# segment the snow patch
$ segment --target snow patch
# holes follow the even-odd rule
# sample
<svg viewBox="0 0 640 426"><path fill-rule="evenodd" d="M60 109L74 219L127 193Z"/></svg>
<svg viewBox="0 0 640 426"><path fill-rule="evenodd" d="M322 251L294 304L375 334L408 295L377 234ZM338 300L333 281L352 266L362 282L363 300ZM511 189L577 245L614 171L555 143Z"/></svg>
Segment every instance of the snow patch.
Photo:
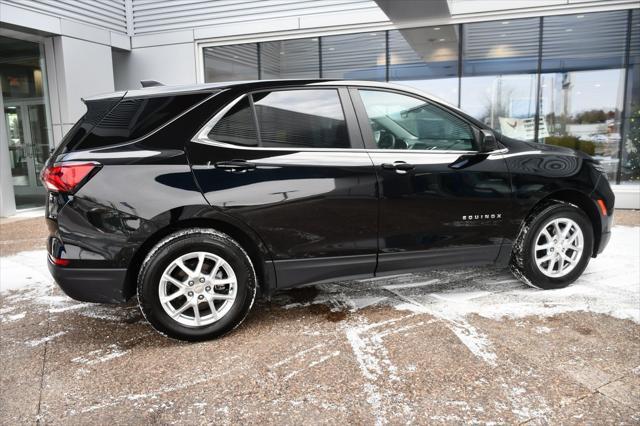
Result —
<svg viewBox="0 0 640 426"><path fill-rule="evenodd" d="M52 284L52 280L47 268L47 252L44 250L22 252L12 256L0 257L0 294L4 294L11 291L28 289L47 290L51 288Z"/></svg>
<svg viewBox="0 0 640 426"><path fill-rule="evenodd" d="M66 334L68 332L66 331L61 331L59 332L54 334L40 339L36 339L25 342L28 346L35 347L48 342Z"/></svg>
<svg viewBox="0 0 640 426"><path fill-rule="evenodd" d="M70 361L86 365L92 365L109 361L113 359L121 357L127 354L129 351L125 350L121 350L117 344L112 344L107 347L108 348L95 350L88 353L86 355L74 358Z"/></svg>
<svg viewBox="0 0 640 426"><path fill-rule="evenodd" d="M9 315L0 315L0 322L5 323L16 321L20 320L24 318L26 314L26 312L21 312L21 313Z"/></svg>
<svg viewBox="0 0 640 426"><path fill-rule="evenodd" d="M393 391L389 383L400 381L397 367L392 363L387 349L384 345L383 338L390 334L405 331L408 327L400 328L396 327L396 324L414 315L409 315L403 317L370 324L362 317L355 323L346 327L345 333L362 374L365 379L364 389L366 400L372 407L376 426L388 423L390 415L398 415L401 409L405 416L412 417L412 410L405 395L397 391Z"/></svg>

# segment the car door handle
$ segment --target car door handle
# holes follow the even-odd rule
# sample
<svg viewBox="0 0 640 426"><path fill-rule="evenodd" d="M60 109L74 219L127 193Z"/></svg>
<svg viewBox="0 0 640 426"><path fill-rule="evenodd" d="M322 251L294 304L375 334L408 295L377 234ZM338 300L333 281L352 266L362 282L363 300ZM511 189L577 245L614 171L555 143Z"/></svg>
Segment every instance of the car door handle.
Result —
<svg viewBox="0 0 640 426"><path fill-rule="evenodd" d="M215 168L231 171L241 171L252 170L256 168L256 165L245 160L232 160L228 161L220 161L215 163Z"/></svg>
<svg viewBox="0 0 640 426"><path fill-rule="evenodd" d="M400 161L396 161L398 162L390 163L382 163L381 166L384 169L391 170L406 171L411 170L415 168L415 165Z"/></svg>

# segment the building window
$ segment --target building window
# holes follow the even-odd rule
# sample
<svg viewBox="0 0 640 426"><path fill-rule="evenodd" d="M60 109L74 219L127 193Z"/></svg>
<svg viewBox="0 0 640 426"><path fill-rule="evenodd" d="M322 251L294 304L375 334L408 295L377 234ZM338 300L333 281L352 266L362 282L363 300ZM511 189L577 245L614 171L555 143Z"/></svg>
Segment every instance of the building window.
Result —
<svg viewBox="0 0 640 426"><path fill-rule="evenodd" d="M461 99L461 108L471 115L508 136L523 140L535 140L535 132L537 76L539 41L539 18L524 19L465 24L463 28Z"/></svg>
<svg viewBox="0 0 640 426"><path fill-rule="evenodd" d="M625 111L624 136L623 150L621 154L621 181L639 183L640 181L640 10L637 9L632 11L629 57L629 65L627 77L627 87Z"/></svg>
<svg viewBox="0 0 640 426"><path fill-rule="evenodd" d="M259 128L261 146L284 148L294 147L311 148L346 148L350 146L344 114L337 90L333 89L326 89L310 90L287 90L252 94Z"/></svg>
<svg viewBox="0 0 640 426"><path fill-rule="evenodd" d="M321 65L323 78L355 79L385 81L386 77L386 36L384 31L378 32L321 37L321 44L322 58Z"/></svg>
<svg viewBox="0 0 640 426"><path fill-rule="evenodd" d="M396 30L389 31L388 39L389 59L389 81L395 82L416 88L438 97L456 106L458 102L458 61L459 39L459 27L454 25Z"/></svg>
<svg viewBox="0 0 640 426"><path fill-rule="evenodd" d="M627 28L627 11L544 17L541 67L541 115L546 123L546 131L540 133L540 138L544 143L563 146L581 150L600 159L610 180L615 180L619 163L620 129L624 82L624 63Z"/></svg>
<svg viewBox="0 0 640 426"><path fill-rule="evenodd" d="M308 38L303 39L286 40L260 43L260 51L261 77L265 79L308 78L319 78L319 38Z"/></svg>
<svg viewBox="0 0 640 426"><path fill-rule="evenodd" d="M259 78L257 48L257 44L252 43L248 44L243 44L223 46L205 47L203 60L204 68L204 78L205 82L216 82L246 80L254 80Z"/></svg>
<svg viewBox="0 0 640 426"><path fill-rule="evenodd" d="M390 81L416 88L453 104L509 137L575 148L595 156L604 166L611 181L640 181L640 77L640 10L616 11L517 19L339 35L204 48L204 81L222 81L267 78L330 78Z"/></svg>

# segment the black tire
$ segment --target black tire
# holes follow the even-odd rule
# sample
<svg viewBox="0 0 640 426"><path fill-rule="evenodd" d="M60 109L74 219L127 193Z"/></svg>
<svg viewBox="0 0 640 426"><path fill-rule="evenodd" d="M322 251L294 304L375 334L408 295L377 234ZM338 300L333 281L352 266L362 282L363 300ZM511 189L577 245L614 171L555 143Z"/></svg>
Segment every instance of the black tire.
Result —
<svg viewBox="0 0 640 426"><path fill-rule="evenodd" d="M162 334L176 339L188 341L202 341L219 337L234 329L245 319L255 300L257 278L251 260L240 245L227 235L211 229L201 228L192 228L179 231L166 237L153 247L143 262L138 278L137 291L138 303L144 316L155 329ZM165 310L160 302L159 289L161 277L165 270L174 260L183 255L195 251L207 252L223 258L233 270L237 281L236 296L227 312L218 320L205 326L190 326L182 324L172 318Z"/></svg>
<svg viewBox="0 0 640 426"><path fill-rule="evenodd" d="M556 289L565 287L574 282L583 272L587 266L593 252L594 239L593 228L589 219L581 209L571 204L562 202L553 202L544 205L532 212L523 225L514 245L510 264L511 270L516 277L530 286L541 289ZM542 272L534 258L536 239L544 226L553 220L560 218L570 219L579 226L583 236L583 250L575 267L563 277L551 277Z"/></svg>

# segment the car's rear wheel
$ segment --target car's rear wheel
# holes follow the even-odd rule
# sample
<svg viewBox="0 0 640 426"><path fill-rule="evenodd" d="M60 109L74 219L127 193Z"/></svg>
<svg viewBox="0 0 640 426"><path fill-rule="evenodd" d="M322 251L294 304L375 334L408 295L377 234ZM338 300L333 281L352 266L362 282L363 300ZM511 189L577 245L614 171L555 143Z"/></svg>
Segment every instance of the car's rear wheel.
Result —
<svg viewBox="0 0 640 426"><path fill-rule="evenodd" d="M590 259L594 244L593 229L589 219L583 211L574 205L563 203L552 203L540 209L529 217L524 224L515 244L511 261L511 268L515 276L531 286L544 289L555 289L565 287L573 282L582 274Z"/></svg>
<svg viewBox="0 0 640 426"><path fill-rule="evenodd" d="M256 294L256 277L250 258L238 243L225 234L210 229L194 228L178 232L163 239L150 252L143 263L138 280L138 301L145 318L160 332L174 338L192 341L206 340L221 336L239 325L249 312Z"/></svg>

